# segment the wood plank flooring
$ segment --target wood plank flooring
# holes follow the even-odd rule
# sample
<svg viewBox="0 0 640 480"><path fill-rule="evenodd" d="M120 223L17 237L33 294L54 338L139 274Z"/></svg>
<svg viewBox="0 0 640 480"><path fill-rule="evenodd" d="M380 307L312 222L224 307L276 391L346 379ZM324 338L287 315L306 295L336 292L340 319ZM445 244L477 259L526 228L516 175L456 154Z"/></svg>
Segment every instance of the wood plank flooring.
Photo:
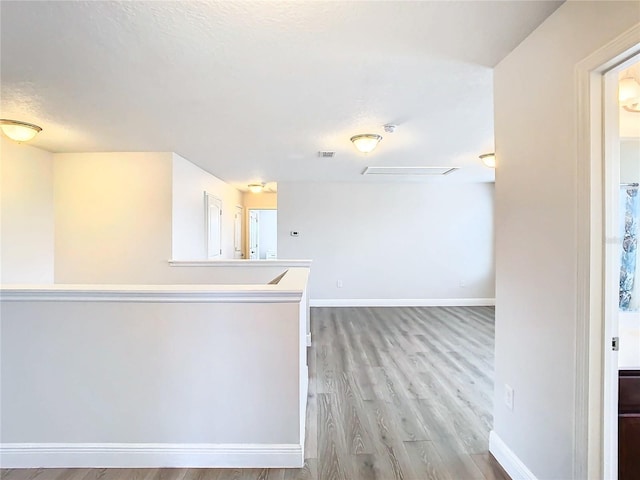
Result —
<svg viewBox="0 0 640 480"><path fill-rule="evenodd" d="M304 469L59 469L1 470L2 480L108 480L121 479L144 480L476 480L509 480L507 476L488 453L488 436L492 423L494 328L494 310L490 307L435 307L359 308L312 308L311 315L313 345L308 351L310 377Z"/></svg>

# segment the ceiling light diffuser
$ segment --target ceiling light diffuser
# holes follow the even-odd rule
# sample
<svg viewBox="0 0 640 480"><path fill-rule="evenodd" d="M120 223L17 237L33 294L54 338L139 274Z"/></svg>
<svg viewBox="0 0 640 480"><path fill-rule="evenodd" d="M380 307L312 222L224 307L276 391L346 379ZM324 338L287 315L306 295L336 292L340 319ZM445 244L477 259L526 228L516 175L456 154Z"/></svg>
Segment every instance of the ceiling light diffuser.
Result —
<svg viewBox="0 0 640 480"><path fill-rule="evenodd" d="M263 190L265 185L264 183L261 183L257 184L249 184L248 187L251 192L257 194L257 193L261 193Z"/></svg>
<svg viewBox="0 0 640 480"><path fill-rule="evenodd" d="M629 76L620 80L618 87L619 101L620 106L626 110L632 112L640 112L640 83L633 77Z"/></svg>
<svg viewBox="0 0 640 480"><path fill-rule="evenodd" d="M640 85L636 79L632 77L627 77L619 81L619 87L618 91L619 95L619 102L620 106L626 107L640 102Z"/></svg>
<svg viewBox="0 0 640 480"><path fill-rule="evenodd" d="M381 140L382 136L375 134L361 134L353 136L350 140L358 150L363 153L369 153L373 151Z"/></svg>
<svg viewBox="0 0 640 480"><path fill-rule="evenodd" d="M34 138L42 129L41 127L29 123L5 119L0 119L0 128L5 135L16 142L26 142Z"/></svg>
<svg viewBox="0 0 640 480"><path fill-rule="evenodd" d="M484 165L490 168L495 168L496 166L496 162L495 153L487 153L479 156L479 157L482 161Z"/></svg>

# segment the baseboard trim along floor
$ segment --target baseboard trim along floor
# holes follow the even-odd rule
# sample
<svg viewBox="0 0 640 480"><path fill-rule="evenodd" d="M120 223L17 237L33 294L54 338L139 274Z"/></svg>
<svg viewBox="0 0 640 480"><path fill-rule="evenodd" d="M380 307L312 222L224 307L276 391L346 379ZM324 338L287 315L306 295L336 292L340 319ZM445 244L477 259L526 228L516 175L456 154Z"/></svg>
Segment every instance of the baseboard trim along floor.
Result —
<svg viewBox="0 0 640 480"><path fill-rule="evenodd" d="M504 442L497 434L496 432L492 430L489 436L489 451L512 479L525 480L538 480L535 476L517 456Z"/></svg>
<svg viewBox="0 0 640 480"><path fill-rule="evenodd" d="M495 298L452 298L448 299L310 299L310 307L355 307L359 306L370 307L395 307L418 306L495 306Z"/></svg>
<svg viewBox="0 0 640 480"><path fill-rule="evenodd" d="M142 468L157 467L206 468L224 468L228 467L251 468L301 468L304 461L303 445L295 444L119 444L112 443L106 444L18 443L0 444L0 463L3 468Z"/></svg>

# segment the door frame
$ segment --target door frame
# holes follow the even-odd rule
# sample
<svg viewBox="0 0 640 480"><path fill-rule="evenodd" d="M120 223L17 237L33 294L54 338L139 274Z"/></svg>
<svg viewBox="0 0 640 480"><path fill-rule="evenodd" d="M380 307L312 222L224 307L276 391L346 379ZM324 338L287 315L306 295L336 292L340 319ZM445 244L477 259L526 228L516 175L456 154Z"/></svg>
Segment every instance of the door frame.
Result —
<svg viewBox="0 0 640 480"><path fill-rule="evenodd" d="M575 389L573 479L617 478L617 447L614 451L613 443L617 446L617 439L606 438L605 431L609 436L614 412L617 418L617 405L612 405L611 395L613 390L617 393L617 380L606 374L612 358L606 354L608 344L604 297L605 291L605 260L604 249L606 228L605 221L605 160L605 153L603 97L605 74L640 52L640 25L636 25L579 63L576 68L576 84L578 100L577 124L577 259ZM611 179L611 171L606 178Z"/></svg>

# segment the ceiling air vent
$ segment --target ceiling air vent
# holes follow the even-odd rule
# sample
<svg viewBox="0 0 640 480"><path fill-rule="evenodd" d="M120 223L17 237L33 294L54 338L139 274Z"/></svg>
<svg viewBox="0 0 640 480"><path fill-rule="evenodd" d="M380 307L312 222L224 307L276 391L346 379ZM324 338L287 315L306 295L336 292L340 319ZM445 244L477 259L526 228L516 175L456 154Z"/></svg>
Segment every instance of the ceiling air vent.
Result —
<svg viewBox="0 0 640 480"><path fill-rule="evenodd" d="M369 166L362 173L362 175L373 175L416 176L421 176L446 175L453 172L459 168L455 167L427 167L405 166L391 166L387 167L379 166Z"/></svg>
<svg viewBox="0 0 640 480"><path fill-rule="evenodd" d="M318 153L318 157L323 158L332 158L335 156L336 152L334 151L319 151Z"/></svg>

